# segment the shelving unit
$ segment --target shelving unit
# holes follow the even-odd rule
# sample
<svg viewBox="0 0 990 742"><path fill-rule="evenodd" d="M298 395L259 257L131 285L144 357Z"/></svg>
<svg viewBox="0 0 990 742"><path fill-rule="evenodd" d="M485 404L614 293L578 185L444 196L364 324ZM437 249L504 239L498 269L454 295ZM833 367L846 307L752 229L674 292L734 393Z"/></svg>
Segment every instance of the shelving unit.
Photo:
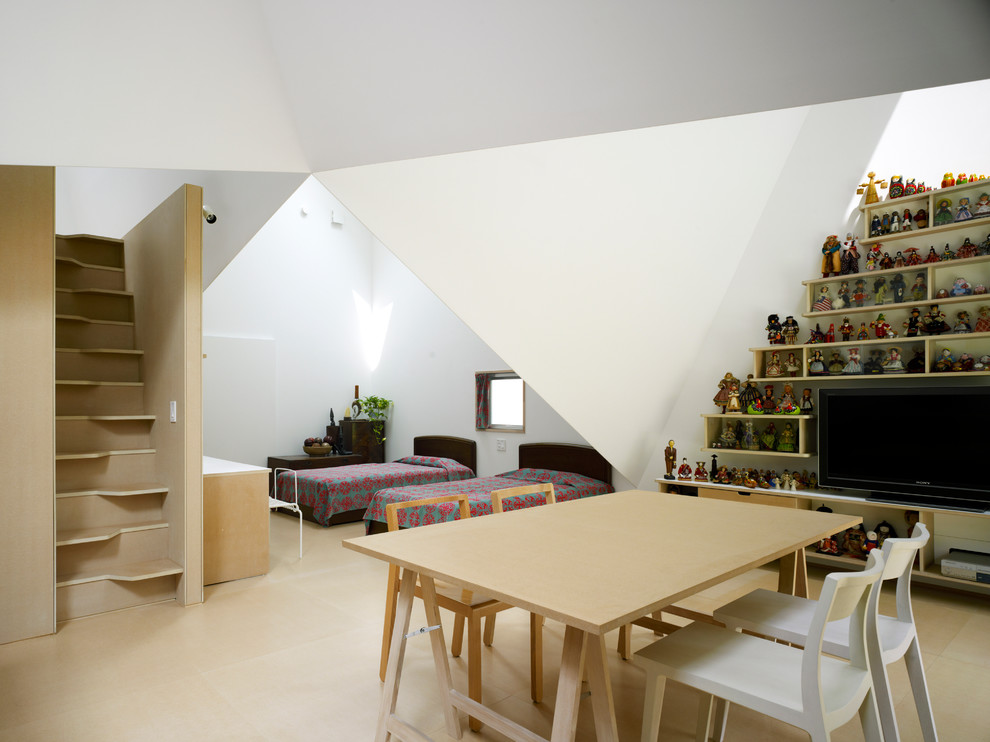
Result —
<svg viewBox="0 0 990 742"><path fill-rule="evenodd" d="M905 512L914 510L931 534L931 539L921 553L913 571L913 579L918 582L967 591L990 597L990 585L941 575L939 561L948 554L950 547L971 549L977 551L990 551L990 512L977 513L922 507L913 507L865 500L866 493L830 490L796 490L754 489L716 483L657 479L659 492L677 491L686 494L758 504L811 510L825 505L836 511L864 517L864 529L871 530L882 520L892 523L898 536L906 536ZM813 546L806 550L807 562L842 569L863 569L865 561L853 557L819 554Z"/></svg>
<svg viewBox="0 0 990 742"><path fill-rule="evenodd" d="M728 451L750 455L777 456L795 458L808 458L814 455L815 425L811 422L815 419L812 415L776 414L763 414L759 415L741 414L706 414L702 416L705 421L705 441L715 441L720 435L723 421L747 421L765 423L771 422L782 427L789 422L796 426L795 452L787 452L763 450L729 449L709 447L703 448L703 452L716 453Z"/></svg>

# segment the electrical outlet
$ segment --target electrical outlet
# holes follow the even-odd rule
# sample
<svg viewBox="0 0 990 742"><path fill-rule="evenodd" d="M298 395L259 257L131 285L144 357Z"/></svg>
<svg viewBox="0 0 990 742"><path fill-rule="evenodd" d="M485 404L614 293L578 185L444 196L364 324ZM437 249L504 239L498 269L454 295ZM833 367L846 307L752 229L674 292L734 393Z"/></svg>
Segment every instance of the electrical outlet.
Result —
<svg viewBox="0 0 990 742"><path fill-rule="evenodd" d="M496 438L496 450L499 452L506 452L506 439Z"/></svg>

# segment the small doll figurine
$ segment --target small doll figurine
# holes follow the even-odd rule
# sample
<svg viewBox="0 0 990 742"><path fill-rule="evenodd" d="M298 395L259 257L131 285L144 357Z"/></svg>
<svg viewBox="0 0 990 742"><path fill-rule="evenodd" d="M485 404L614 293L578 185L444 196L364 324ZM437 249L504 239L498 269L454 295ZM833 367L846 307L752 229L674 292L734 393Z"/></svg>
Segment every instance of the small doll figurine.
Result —
<svg viewBox="0 0 990 742"><path fill-rule="evenodd" d="M838 330L842 336L843 341L849 341L851 336L855 329L848 317L844 317L842 322L839 327Z"/></svg>
<svg viewBox="0 0 990 742"><path fill-rule="evenodd" d="M686 457L682 459L682 463L678 470L678 480L683 481L691 481L692 477L692 471Z"/></svg>
<svg viewBox="0 0 990 742"><path fill-rule="evenodd" d="M869 295L866 288L866 283L865 279L857 279L855 282L855 289L852 295L853 301L857 307L863 307L865 300L869 298Z"/></svg>
<svg viewBox="0 0 990 742"><path fill-rule="evenodd" d="M884 251L882 257L879 262L879 267L882 269L888 269L893 267L893 259L890 257L888 252Z"/></svg>
<svg viewBox="0 0 990 742"><path fill-rule="evenodd" d="M986 217L990 216L990 194L983 192L980 195L973 209L973 214L974 218Z"/></svg>
<svg viewBox="0 0 990 742"><path fill-rule="evenodd" d="M840 372L844 375L859 375L863 374L863 367L860 361L860 353L858 347L852 347L848 349L848 361Z"/></svg>
<svg viewBox="0 0 990 742"><path fill-rule="evenodd" d="M778 351L772 351L770 354L770 358L767 360L764 375L767 377L778 377L783 375L783 371L781 365Z"/></svg>
<svg viewBox="0 0 990 742"><path fill-rule="evenodd" d="M804 388L802 392L802 396L799 404L799 408L802 414L809 415L813 413L814 409L814 404L812 394L812 390L809 388Z"/></svg>
<svg viewBox="0 0 990 742"><path fill-rule="evenodd" d="M795 378L800 370L800 363L794 353L790 352L784 362L784 369L788 376Z"/></svg>
<svg viewBox="0 0 990 742"><path fill-rule="evenodd" d="M668 445L665 449L665 460L666 474L663 479L670 480L674 480L673 470L676 463L676 450L674 440L669 440Z"/></svg>
<svg viewBox="0 0 990 742"><path fill-rule="evenodd" d="M877 532L871 530L866 532L866 538L863 544L863 553L868 554L873 549L878 547L879 543L879 538Z"/></svg>
<svg viewBox="0 0 990 742"><path fill-rule="evenodd" d="M902 274L898 273L891 278L890 286L893 296L893 300L896 304L904 301L904 295L906 288L906 283Z"/></svg>
<svg viewBox="0 0 990 742"><path fill-rule="evenodd" d="M878 214L874 214L871 220L870 229L870 238L874 237L881 236L882 232L881 220Z"/></svg>
<svg viewBox="0 0 990 742"><path fill-rule="evenodd" d="M939 357L935 363L933 371L937 372L946 372L951 371L955 360L952 355L950 349L944 348L940 353Z"/></svg>
<svg viewBox="0 0 990 742"><path fill-rule="evenodd" d="M978 308L979 319L978 319L974 328L974 332L990 332L990 306L985 305Z"/></svg>
<svg viewBox="0 0 990 742"><path fill-rule="evenodd" d="M893 234L894 233L899 233L901 230L901 218L900 214L895 210L891 215L889 232Z"/></svg>
<svg viewBox="0 0 990 742"><path fill-rule="evenodd" d="M870 323L870 327L874 330L876 337L880 339L886 338L890 329L890 325L887 322L884 314L880 313L875 320Z"/></svg>
<svg viewBox="0 0 990 742"><path fill-rule="evenodd" d="M884 373L906 373L901 359L900 349L896 347L891 347L888 351L887 357L882 363Z"/></svg>
<svg viewBox="0 0 990 742"><path fill-rule="evenodd" d="M866 540L866 533L862 526L858 525L847 530L844 534L842 546L842 550L844 554L857 558L864 558L863 546Z"/></svg>
<svg viewBox="0 0 990 742"><path fill-rule="evenodd" d="M913 218L910 209L906 208L903 213L902 220L902 224L901 231L911 231L913 228Z"/></svg>
<svg viewBox="0 0 990 742"><path fill-rule="evenodd" d="M969 237L965 237L963 244L956 250L956 259L964 259L978 256L978 249L976 245L972 243Z"/></svg>
<svg viewBox="0 0 990 742"><path fill-rule="evenodd" d="M833 303L833 309L840 309L849 306L850 302L851 294L849 287L848 281L842 281L837 290L837 296Z"/></svg>
<svg viewBox="0 0 990 742"><path fill-rule="evenodd" d="M973 218L973 215L970 209L970 202L968 198L964 197L959 199L958 205L954 221L957 222L965 221Z"/></svg>
<svg viewBox="0 0 990 742"><path fill-rule="evenodd" d="M938 201L936 213L933 220L934 227L953 223L954 219L950 211L951 201L950 199L942 199Z"/></svg>
<svg viewBox="0 0 990 742"><path fill-rule="evenodd" d="M737 381L733 383L730 383L728 400L725 411L726 413L731 414L735 413L737 414L742 412L739 400L739 386Z"/></svg>
<svg viewBox="0 0 990 742"><path fill-rule="evenodd" d="M883 350L879 349L874 349L870 351L870 359L864 363L864 373L869 374L879 374L883 373L883 361L885 358L885 354Z"/></svg>
<svg viewBox="0 0 990 742"><path fill-rule="evenodd" d="M913 219L915 227L919 229L925 229L928 225L928 216L926 210L922 208L917 210L914 215Z"/></svg>
<svg viewBox="0 0 990 742"><path fill-rule="evenodd" d="M972 295L972 289L967 280L959 276L954 282L952 287L949 291L950 296L954 297Z"/></svg>
<svg viewBox="0 0 990 742"><path fill-rule="evenodd" d="M835 330L834 323L830 323L829 328L825 334L825 343L833 343L835 340Z"/></svg>
<svg viewBox="0 0 990 742"><path fill-rule="evenodd" d="M972 355L965 352L960 354L960 357L958 363L960 370L965 372L972 371L976 365Z"/></svg>
<svg viewBox="0 0 990 742"><path fill-rule="evenodd" d="M825 368L824 359L821 350L816 349L812 354L809 364L809 374L813 376L820 375L825 375L827 372Z"/></svg>
<svg viewBox="0 0 990 742"><path fill-rule="evenodd" d="M775 314L768 315L766 330L768 334L767 336L769 344L780 344L782 341L782 326L779 321L779 315Z"/></svg>
<svg viewBox="0 0 990 742"><path fill-rule="evenodd" d="M832 309L832 302L828 286L822 286L819 290L819 295L817 300L812 307L813 311L828 311Z"/></svg>
<svg viewBox="0 0 990 742"><path fill-rule="evenodd" d="M914 247L909 247L904 249L905 257L905 262L907 266L916 266L921 264L922 260L919 254L918 248Z"/></svg>
<svg viewBox="0 0 990 742"><path fill-rule="evenodd" d="M939 257L935 250L934 246L930 246L930 250L928 254L925 258L923 262L926 264L936 263L940 261Z"/></svg>
<svg viewBox="0 0 990 742"><path fill-rule="evenodd" d="M767 450L771 451L775 450L777 441L777 435L774 423L770 422L768 426L760 436L760 446L762 450Z"/></svg>
<svg viewBox="0 0 990 742"><path fill-rule="evenodd" d="M841 273L841 244L836 235L829 235L823 245L822 250L823 257L822 262L822 277L826 278L831 274L837 275Z"/></svg>
<svg viewBox="0 0 990 742"><path fill-rule="evenodd" d="M698 461L694 473L694 481L703 482L708 482L709 478L705 462Z"/></svg>
<svg viewBox="0 0 990 742"><path fill-rule="evenodd" d="M909 178L904 188L904 195L909 196L914 195L917 191L917 186L914 178Z"/></svg>
<svg viewBox="0 0 990 742"><path fill-rule="evenodd" d="M791 423L787 422L781 432L777 442L776 450L783 452L793 452L795 449L795 443L796 435Z"/></svg>
<svg viewBox="0 0 990 742"><path fill-rule="evenodd" d="M737 384L740 382L728 371L718 383L718 390L713 399L714 404L721 408L721 413L725 414L728 403L730 387L733 383Z"/></svg>
<svg viewBox="0 0 990 742"><path fill-rule="evenodd" d="M731 480L731 476L728 467L725 465L721 465L718 470L713 481L723 484L728 484Z"/></svg>
<svg viewBox="0 0 990 742"><path fill-rule="evenodd" d="M866 326L866 322L861 322L861 325L857 333L857 340L867 340L869 337L869 332Z"/></svg>
<svg viewBox="0 0 990 742"><path fill-rule="evenodd" d="M923 373L925 370L925 353L924 348L914 348L914 356L907 364L907 373Z"/></svg>
<svg viewBox="0 0 990 742"><path fill-rule="evenodd" d="M744 423L744 434L741 442L743 450L759 450L759 442L756 434L754 430L753 421L747 419Z"/></svg>
<svg viewBox="0 0 990 742"><path fill-rule="evenodd" d="M954 186L956 182L952 172L948 172L944 174L943 179L941 183L941 188L946 188Z"/></svg>
<svg viewBox="0 0 990 742"><path fill-rule="evenodd" d="M877 244L872 246L867 254L866 265L866 270L871 271L876 269L879 267L879 263L882 256L879 244Z"/></svg>
<svg viewBox="0 0 990 742"><path fill-rule="evenodd" d="M753 374L748 374L746 380L742 383L742 387L740 391L740 405L742 409L748 412L750 407L753 403L758 403L762 401L762 397L759 391L759 387L754 380Z"/></svg>
<svg viewBox="0 0 990 742"><path fill-rule="evenodd" d="M897 252L894 258L893 268L901 268L905 267L906 263L906 259L901 251L897 251Z"/></svg>
<svg viewBox="0 0 990 742"><path fill-rule="evenodd" d="M723 425L721 434L717 442L717 444L712 447L721 448L733 449L737 447L738 443L734 425L730 420L723 420Z"/></svg>
<svg viewBox="0 0 990 742"><path fill-rule="evenodd" d="M901 197L904 195L903 176L897 175L892 175L888 191L888 198L892 199Z"/></svg>
<svg viewBox="0 0 990 742"><path fill-rule="evenodd" d="M886 301L887 287L888 289L885 276L880 276L875 279L873 286L875 305L881 305Z"/></svg>
<svg viewBox="0 0 990 742"><path fill-rule="evenodd" d="M949 331L950 329L946 322L944 313L940 311L937 304L930 305L930 311L922 319L922 328L927 334L934 335L938 335Z"/></svg>
<svg viewBox="0 0 990 742"><path fill-rule="evenodd" d="M921 329L920 316L920 309L914 306L910 311L910 315L908 320L902 324L906 329L905 335L908 337L914 337L918 335Z"/></svg>
<svg viewBox="0 0 990 742"><path fill-rule="evenodd" d="M969 312L964 310L957 311L957 321L952 330L953 334L963 334L972 332L972 327L969 321L970 317Z"/></svg>
<svg viewBox="0 0 990 742"><path fill-rule="evenodd" d="M776 405L776 401L774 393L774 384L766 384L764 390L763 401L763 414L773 414Z"/></svg>
<svg viewBox="0 0 990 742"><path fill-rule="evenodd" d="M838 351L832 351L831 358L828 364L828 370L829 374L836 375L842 374L845 365Z"/></svg>
<svg viewBox="0 0 990 742"><path fill-rule="evenodd" d="M917 273L915 281L911 288L912 294L912 299L915 301L922 301L926 298L927 290L926 276L924 272Z"/></svg>
<svg viewBox="0 0 990 742"><path fill-rule="evenodd" d="M940 262L945 261L951 260L955 258L954 252L950 248L947 242L942 253L939 257Z"/></svg>
<svg viewBox="0 0 990 742"><path fill-rule="evenodd" d="M846 249L841 258L841 274L845 275L854 274L859 272L859 262L860 258L855 238L851 234L847 234L847 240L845 244ZM986 215L990 216L990 212Z"/></svg>
<svg viewBox="0 0 990 742"><path fill-rule="evenodd" d="M817 344L825 342L825 336L821 329L820 324L816 324L815 330L810 331L810 337L806 344Z"/></svg>
<svg viewBox="0 0 990 742"><path fill-rule="evenodd" d="M890 213L884 213L881 218L881 234L885 235L890 233Z"/></svg>
<svg viewBox="0 0 990 742"><path fill-rule="evenodd" d="M800 411L794 393L792 385L785 382L783 392L778 403L774 409L774 414L799 414Z"/></svg>
<svg viewBox="0 0 990 742"><path fill-rule="evenodd" d="M785 345L794 345L799 331L799 323L795 320L793 316L788 315L783 324L782 325L782 332Z"/></svg>

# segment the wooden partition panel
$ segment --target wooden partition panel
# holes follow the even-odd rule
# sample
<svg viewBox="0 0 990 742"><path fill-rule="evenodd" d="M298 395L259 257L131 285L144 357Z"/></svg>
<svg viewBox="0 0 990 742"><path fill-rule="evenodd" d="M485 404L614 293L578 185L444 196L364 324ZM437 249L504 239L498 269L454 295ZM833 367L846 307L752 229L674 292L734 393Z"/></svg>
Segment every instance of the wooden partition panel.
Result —
<svg viewBox="0 0 990 742"><path fill-rule="evenodd" d="M151 445L157 450L156 479L170 488L163 507L169 526L169 558L185 568L175 597L180 604L191 604L203 601L202 512L202 187L183 185L125 236L125 265L128 290L135 294L135 331L137 346L144 350L145 410L158 416L151 433ZM176 404L176 422L170 422L170 402Z"/></svg>
<svg viewBox="0 0 990 742"><path fill-rule="evenodd" d="M0 600L3 606L0 621L0 644L54 632L54 168L0 166L0 372L3 418L0 428L0 507L5 515L0 520Z"/></svg>

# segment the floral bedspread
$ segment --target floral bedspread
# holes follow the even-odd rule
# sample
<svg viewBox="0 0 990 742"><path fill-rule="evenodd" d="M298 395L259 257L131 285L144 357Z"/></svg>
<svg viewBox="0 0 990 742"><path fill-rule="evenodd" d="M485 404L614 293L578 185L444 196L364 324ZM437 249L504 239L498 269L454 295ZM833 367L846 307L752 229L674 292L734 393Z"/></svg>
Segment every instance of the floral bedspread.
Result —
<svg viewBox="0 0 990 742"><path fill-rule="evenodd" d="M367 531L373 522L386 523L385 508L390 502L407 501L461 493L468 494L472 518L492 513L490 494L493 490L522 486L528 484L550 482L554 484L555 498L558 502L598 495L614 491L613 485L579 474L541 469L525 468L503 473L497 476L477 478L466 481L451 481L407 487L383 489L375 493L364 516ZM398 511L400 527L411 527L457 519L457 502L414 508L405 508ZM506 510L518 509L544 503L542 495L534 494L503 501Z"/></svg>
<svg viewBox="0 0 990 742"><path fill-rule="evenodd" d="M294 475L298 475L299 503L312 507L314 518L325 527L333 515L343 512L365 509L377 491L384 489L452 480L462 480L476 477L471 469L449 458L421 456L410 456L390 463L376 464L363 464L288 472L279 472L276 498L291 502L295 499L295 482Z"/></svg>

